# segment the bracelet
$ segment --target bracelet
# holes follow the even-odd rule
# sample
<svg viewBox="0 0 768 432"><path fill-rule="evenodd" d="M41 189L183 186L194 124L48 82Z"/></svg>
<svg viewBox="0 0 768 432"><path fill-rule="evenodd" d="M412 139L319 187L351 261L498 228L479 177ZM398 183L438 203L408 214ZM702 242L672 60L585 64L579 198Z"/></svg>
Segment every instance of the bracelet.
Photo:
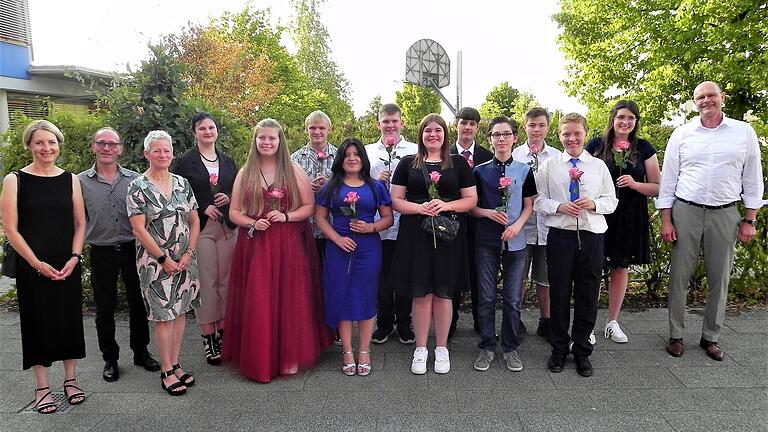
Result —
<svg viewBox="0 0 768 432"><path fill-rule="evenodd" d="M247 225L249 228L249 230L247 232L247 237L248 239L252 239L254 235L256 229L255 228L256 220L252 220L252 222Z"/></svg>
<svg viewBox="0 0 768 432"><path fill-rule="evenodd" d="M76 252L73 252L70 257L70 258L75 257L73 258L77 258L78 262L82 262L82 255Z"/></svg>
<svg viewBox="0 0 768 432"><path fill-rule="evenodd" d="M289 221L289 217L287 212L283 212L283 213L285 217L285 223L288 223Z"/></svg>
<svg viewBox="0 0 768 432"><path fill-rule="evenodd" d="M741 222L744 223L754 226L757 224L757 220L755 219L751 219L743 218L742 217Z"/></svg>
<svg viewBox="0 0 768 432"><path fill-rule="evenodd" d="M194 248L189 248L183 253L191 255L189 256L196 259L196 249Z"/></svg>

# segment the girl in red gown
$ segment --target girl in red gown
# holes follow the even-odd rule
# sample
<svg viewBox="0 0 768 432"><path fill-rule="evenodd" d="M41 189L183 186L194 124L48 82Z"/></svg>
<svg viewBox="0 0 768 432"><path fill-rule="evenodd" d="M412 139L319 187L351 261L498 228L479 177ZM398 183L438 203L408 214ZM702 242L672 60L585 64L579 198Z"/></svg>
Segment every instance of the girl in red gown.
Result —
<svg viewBox="0 0 768 432"><path fill-rule="evenodd" d="M275 376L293 374L313 366L324 349L330 345L332 335L324 324L322 291L315 245L308 221L314 210L314 202L309 180L303 171L291 163L283 130L276 120L264 119L255 127L248 159L234 181L229 219L240 227L232 264L222 357L232 362L243 376L259 382L269 382Z"/></svg>

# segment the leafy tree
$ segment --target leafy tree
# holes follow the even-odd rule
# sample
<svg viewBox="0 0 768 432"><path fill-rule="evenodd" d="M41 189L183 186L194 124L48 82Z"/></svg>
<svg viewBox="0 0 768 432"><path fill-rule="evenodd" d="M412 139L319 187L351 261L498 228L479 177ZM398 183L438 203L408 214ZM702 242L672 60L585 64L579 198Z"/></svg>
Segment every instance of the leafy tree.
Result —
<svg viewBox="0 0 768 432"><path fill-rule="evenodd" d="M768 47L764 42L768 37L768 9L763 3L750 0L663 0L619 2L608 2L600 0L562 0L560 12L553 17L563 31L557 39L569 63L565 85L569 95L578 96L589 108L602 106L610 99L617 96L631 98L638 102L646 119L653 123L680 113L682 104L689 100L695 85L704 80L716 80L730 96L724 110L730 117L741 118L751 108L754 115L764 120L768 119Z"/></svg>
<svg viewBox="0 0 768 432"><path fill-rule="evenodd" d="M511 87L507 81L505 81L494 87L491 90L486 96L479 109L482 118L492 118L501 115L503 115L509 118L514 118L514 113L513 108L520 93L516 88Z"/></svg>
<svg viewBox="0 0 768 432"><path fill-rule="evenodd" d="M269 117L279 120L284 126L293 125L302 125L306 115L314 109L317 97L312 95L312 91L308 78L300 69L296 60L282 44L281 40L286 29L279 25L273 25L270 21L269 11L256 10L246 7L243 11L236 13L227 12L217 19L211 22L211 26L235 41L246 44L254 56L266 55L272 65L272 75L268 82L276 86L278 90L271 101L259 109L257 115L259 119Z"/></svg>
<svg viewBox="0 0 768 432"><path fill-rule="evenodd" d="M332 121L338 123L353 120L353 114L349 102L348 81L336 63L332 60L331 39L326 28L320 20L320 7L325 0L291 0L295 14L291 30L291 34L297 47L295 58L300 69L307 76L311 90L310 95L316 108L322 110L331 117Z"/></svg>
<svg viewBox="0 0 768 432"><path fill-rule="evenodd" d="M143 155L143 139L150 130L163 130L169 133L173 139L174 153L179 154L185 151L193 145L192 137L188 131L188 123L189 113L183 103L182 98L187 89L187 84L183 79L184 66L177 62L159 46L150 46L151 55L149 59L142 61L139 69L127 76L117 77L113 89L101 97L101 104L106 107L106 121L119 132L124 143L128 165L136 169L145 166Z"/></svg>
<svg viewBox="0 0 768 432"><path fill-rule="evenodd" d="M419 86L409 83L404 83L402 91L396 91L395 101L401 108L402 119L405 125L405 130L409 136L409 140L413 141L418 130L418 126L423 117L431 113L439 113L441 110L441 101L439 97L432 88Z"/></svg>
<svg viewBox="0 0 768 432"><path fill-rule="evenodd" d="M235 39L232 35L213 27L192 26L184 30L181 34L166 36L164 44L169 53L178 61L186 65L183 75L184 80L190 83L188 94L192 99L199 99L210 105L223 109L249 123L256 123L259 109L269 104L282 87L282 83L273 79L274 68L269 58L265 53L252 50L249 44Z"/></svg>

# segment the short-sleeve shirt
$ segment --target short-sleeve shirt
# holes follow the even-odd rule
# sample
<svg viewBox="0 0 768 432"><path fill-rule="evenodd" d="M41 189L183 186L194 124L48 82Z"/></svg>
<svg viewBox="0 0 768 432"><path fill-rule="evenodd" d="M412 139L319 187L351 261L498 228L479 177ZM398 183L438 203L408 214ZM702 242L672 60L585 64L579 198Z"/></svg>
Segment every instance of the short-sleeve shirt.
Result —
<svg viewBox="0 0 768 432"><path fill-rule="evenodd" d="M460 155L451 155L453 168L442 169L442 162L434 163L426 162L427 173L435 171L439 172L441 176L437 184L441 199L446 202L461 199L461 189L475 186L475 180L472 170L464 157ZM406 187L406 200L418 203L426 202L430 200L427 183L422 170L412 167L415 155L410 155L402 158L395 171L392 180L392 184Z"/></svg>
<svg viewBox="0 0 768 432"><path fill-rule="evenodd" d="M525 164L515 161L510 157L508 161L502 162L495 157L490 161L475 167L474 172L477 184L478 201L477 206L484 209L496 209L504 205L502 191L499 187L499 180L505 176L509 166L518 166L516 172L525 172L522 185L517 178L513 178L513 184L509 186L510 190L510 196L520 196L519 208L522 209L522 199L538 195L533 170ZM477 245L496 246L502 245L500 239L505 227L487 218L478 218L475 239ZM525 242L523 237L522 247L525 248ZM516 220L508 220L510 225ZM524 237L525 232L519 233Z"/></svg>

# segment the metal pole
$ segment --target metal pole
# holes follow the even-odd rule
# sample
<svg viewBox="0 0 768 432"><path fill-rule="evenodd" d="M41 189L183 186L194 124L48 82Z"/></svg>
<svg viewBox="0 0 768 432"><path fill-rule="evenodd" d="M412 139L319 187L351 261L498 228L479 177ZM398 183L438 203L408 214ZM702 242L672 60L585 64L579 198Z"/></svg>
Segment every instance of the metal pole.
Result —
<svg viewBox="0 0 768 432"><path fill-rule="evenodd" d="M460 109L463 106L462 101L462 57L462 52L460 49L457 53L457 65L456 88L456 107Z"/></svg>

